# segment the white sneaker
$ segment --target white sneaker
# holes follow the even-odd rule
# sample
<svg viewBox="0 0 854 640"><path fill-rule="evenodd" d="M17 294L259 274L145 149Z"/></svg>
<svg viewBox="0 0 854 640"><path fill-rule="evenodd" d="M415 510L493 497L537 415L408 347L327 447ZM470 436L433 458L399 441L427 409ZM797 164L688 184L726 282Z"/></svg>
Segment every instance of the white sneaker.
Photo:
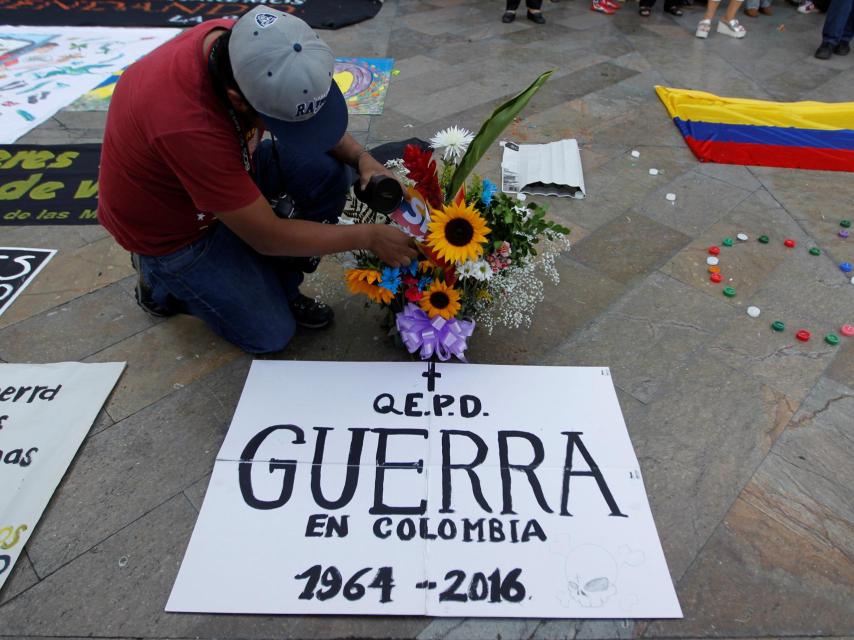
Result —
<svg viewBox="0 0 854 640"><path fill-rule="evenodd" d="M728 21L722 20L718 21L717 32L735 38L742 38L746 36L746 31L744 27L740 25L737 19L735 19Z"/></svg>
<svg viewBox="0 0 854 640"><path fill-rule="evenodd" d="M707 39L711 30L711 20L704 19L699 22L695 33L696 37L703 39Z"/></svg>

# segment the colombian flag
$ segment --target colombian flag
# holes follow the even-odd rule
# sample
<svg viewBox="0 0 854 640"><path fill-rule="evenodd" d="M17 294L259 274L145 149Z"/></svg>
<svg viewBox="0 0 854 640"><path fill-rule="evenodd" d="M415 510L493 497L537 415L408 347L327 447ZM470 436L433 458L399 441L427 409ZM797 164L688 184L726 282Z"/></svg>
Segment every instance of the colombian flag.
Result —
<svg viewBox="0 0 854 640"><path fill-rule="evenodd" d="M656 91L688 145L700 161L732 164L843 171L854 171L854 103L823 103L810 101L787 103L720 97L700 91L673 89L657 86Z"/></svg>

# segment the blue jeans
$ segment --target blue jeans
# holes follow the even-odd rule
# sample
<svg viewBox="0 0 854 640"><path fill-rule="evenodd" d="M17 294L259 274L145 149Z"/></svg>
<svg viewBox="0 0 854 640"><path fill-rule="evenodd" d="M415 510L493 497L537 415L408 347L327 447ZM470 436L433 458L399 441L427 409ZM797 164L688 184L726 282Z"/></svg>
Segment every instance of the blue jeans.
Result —
<svg viewBox="0 0 854 640"><path fill-rule="evenodd" d="M854 0L832 0L827 12L822 34L823 41L835 46L841 42L849 43L854 35Z"/></svg>
<svg viewBox="0 0 854 640"><path fill-rule="evenodd" d="M745 9L753 9L766 8L771 6L772 0L746 0L745 5Z"/></svg>
<svg viewBox="0 0 854 640"><path fill-rule="evenodd" d="M141 275L151 288L155 302L165 309L200 317L214 332L248 352L256 354L277 352L284 348L293 336L296 326L289 304L297 295L305 272L315 270L318 261L301 258L294 259L265 256L256 252L223 224L218 222L203 238L172 253L162 256L140 256ZM263 195L271 201L285 193L292 198L298 218L334 224L345 205L347 192L353 180L352 170L327 154L295 156L292 152L280 151L277 163L272 142L265 139L255 153L255 181Z"/></svg>

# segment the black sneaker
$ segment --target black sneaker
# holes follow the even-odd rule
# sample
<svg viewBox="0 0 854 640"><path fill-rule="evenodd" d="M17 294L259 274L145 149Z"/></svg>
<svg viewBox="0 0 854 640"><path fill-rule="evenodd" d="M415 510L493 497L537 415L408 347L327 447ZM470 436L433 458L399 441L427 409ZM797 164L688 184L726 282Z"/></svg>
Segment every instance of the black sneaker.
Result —
<svg viewBox="0 0 854 640"><path fill-rule="evenodd" d="M833 52L833 45L827 42L823 42L816 51L814 56L818 59L826 60L830 58Z"/></svg>
<svg viewBox="0 0 854 640"><path fill-rule="evenodd" d="M840 42L834 47L833 52L834 54L842 56L848 55L850 52L850 44L847 42Z"/></svg>
<svg viewBox="0 0 854 640"><path fill-rule="evenodd" d="M135 289L135 298L138 305L149 315L156 318L163 318L177 315L175 311L160 306L154 300L151 288L143 278L141 271L138 254L131 253L131 262L134 269L138 275L137 283Z"/></svg>
<svg viewBox="0 0 854 640"><path fill-rule="evenodd" d="M323 303L299 293L296 298L290 301L290 307L298 326L314 329L321 329L330 325L334 317L334 312L330 307Z"/></svg>

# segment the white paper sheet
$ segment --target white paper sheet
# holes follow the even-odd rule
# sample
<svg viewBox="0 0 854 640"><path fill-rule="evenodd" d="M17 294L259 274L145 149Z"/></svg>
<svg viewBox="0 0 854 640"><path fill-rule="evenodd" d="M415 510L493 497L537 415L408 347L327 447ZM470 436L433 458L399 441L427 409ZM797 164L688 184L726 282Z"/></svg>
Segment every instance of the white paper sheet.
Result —
<svg viewBox="0 0 854 640"><path fill-rule="evenodd" d="M576 140L570 139L544 144L520 145L505 141L502 162L502 190L506 193L523 193L535 195L551 195L581 199L586 196L579 148Z"/></svg>
<svg viewBox="0 0 854 640"><path fill-rule="evenodd" d="M181 30L164 28L149 29L96 27L38 27L0 26L0 143L11 143L108 78L118 69L123 68L176 35Z"/></svg>
<svg viewBox="0 0 854 640"><path fill-rule="evenodd" d="M69 362L53 364L0 364L0 498L0 590L8 578L29 537L106 399L123 371L125 363L82 364Z"/></svg>

